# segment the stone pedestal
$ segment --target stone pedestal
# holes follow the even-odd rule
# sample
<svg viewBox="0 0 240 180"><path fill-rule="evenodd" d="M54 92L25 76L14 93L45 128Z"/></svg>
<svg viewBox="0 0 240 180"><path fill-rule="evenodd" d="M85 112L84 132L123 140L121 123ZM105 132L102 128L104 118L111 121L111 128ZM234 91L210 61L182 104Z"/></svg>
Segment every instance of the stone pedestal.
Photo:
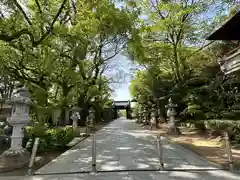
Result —
<svg viewBox="0 0 240 180"><path fill-rule="evenodd" d="M11 170L25 166L28 162L30 157L30 153L25 149L22 146L22 142L24 135L24 127L29 121L29 107L31 103L31 101L29 97L29 94L27 89L23 87L23 88L18 89L13 95L10 102L13 104L12 109L12 114L10 118L8 118L8 122L13 126L13 130L11 138L11 147L0 155L0 171L4 171Z"/></svg>
<svg viewBox="0 0 240 180"><path fill-rule="evenodd" d="M19 150L12 150L10 149L2 153L0 157L0 172L8 171L20 168L26 166L28 164L30 156L30 153L25 149L23 148Z"/></svg>
<svg viewBox="0 0 240 180"><path fill-rule="evenodd" d="M181 134L180 129L177 127L169 127L167 133L170 135L177 135Z"/></svg>
<svg viewBox="0 0 240 180"><path fill-rule="evenodd" d="M75 113L71 116L72 122L72 126L74 131L76 131L76 130L78 126L78 118Z"/></svg>

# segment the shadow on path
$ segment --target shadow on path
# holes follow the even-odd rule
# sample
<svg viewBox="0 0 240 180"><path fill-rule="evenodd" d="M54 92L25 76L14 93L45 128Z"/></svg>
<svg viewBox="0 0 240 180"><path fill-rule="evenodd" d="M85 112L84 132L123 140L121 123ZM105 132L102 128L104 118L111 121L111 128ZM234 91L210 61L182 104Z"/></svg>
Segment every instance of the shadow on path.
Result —
<svg viewBox="0 0 240 180"><path fill-rule="evenodd" d="M158 171L158 172L142 171L138 170L150 170L159 169L160 167L158 156L156 137L151 135L150 131L143 129L140 125L133 123L133 121L120 118L102 129L96 133L97 141L97 169L103 171L129 170L129 172L115 172L97 173L96 175L88 174L66 174L47 176L40 176L26 177L27 179L38 180L46 180L81 179L92 179L115 180L121 179L136 180L179 179L187 180L190 179L204 179L208 180L217 179L221 180L225 179L234 180L240 179L240 177L230 172L219 170L210 171L209 169L216 168L198 155L178 145L172 144L165 139L163 141L163 158L166 168L176 169L173 171ZM48 164L37 171L37 173L43 174L54 173L66 173L86 171L91 171L92 151L92 146L91 137L90 137L75 146ZM191 172L180 171L182 169L191 169ZM192 172L198 169L205 169L205 171ZM130 171L135 169L139 171Z"/></svg>

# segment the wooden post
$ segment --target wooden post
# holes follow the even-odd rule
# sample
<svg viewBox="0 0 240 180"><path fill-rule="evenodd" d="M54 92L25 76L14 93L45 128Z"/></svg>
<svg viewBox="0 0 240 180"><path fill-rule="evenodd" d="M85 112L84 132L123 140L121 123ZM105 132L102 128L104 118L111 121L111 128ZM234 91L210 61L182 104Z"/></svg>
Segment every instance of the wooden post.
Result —
<svg viewBox="0 0 240 180"><path fill-rule="evenodd" d="M94 174L97 170L96 169L96 136L94 133L92 136L92 171Z"/></svg>
<svg viewBox="0 0 240 180"><path fill-rule="evenodd" d="M159 159L160 166L162 170L164 169L163 156L163 148L161 142L161 137L159 134L157 137L157 145L158 149Z"/></svg>
<svg viewBox="0 0 240 180"><path fill-rule="evenodd" d="M225 146L228 159L228 161L230 168L231 171L234 171L233 159L232 156L231 146L229 141L229 137L227 132L224 132Z"/></svg>
<svg viewBox="0 0 240 180"><path fill-rule="evenodd" d="M33 146L31 155L28 168L28 175L31 175L32 173L32 166L33 166L36 154L39 142L39 138L35 138L34 145Z"/></svg>

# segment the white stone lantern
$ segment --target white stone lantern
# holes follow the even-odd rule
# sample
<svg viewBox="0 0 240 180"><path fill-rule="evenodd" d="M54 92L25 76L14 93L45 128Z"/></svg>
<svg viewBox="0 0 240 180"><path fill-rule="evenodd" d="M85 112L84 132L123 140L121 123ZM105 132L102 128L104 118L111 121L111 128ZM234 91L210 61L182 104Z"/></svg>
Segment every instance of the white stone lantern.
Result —
<svg viewBox="0 0 240 180"><path fill-rule="evenodd" d="M80 114L81 113L79 113L81 109L75 106L71 109L72 113L72 114L71 118L73 122L72 123L73 130L76 131L78 126L78 120L81 119Z"/></svg>
<svg viewBox="0 0 240 180"><path fill-rule="evenodd" d="M7 151L3 152L0 158L0 165L5 168L9 168L12 169L17 168L28 162L29 158L29 154L30 155L28 151L22 147L22 142L24 135L24 126L28 124L29 120L29 109L32 103L29 97L30 96L28 91L26 87L22 87L22 88L17 89L15 93L13 95L10 100L11 105L12 103L12 108L11 117L8 118L8 122L13 126L13 130L11 138L11 146Z"/></svg>

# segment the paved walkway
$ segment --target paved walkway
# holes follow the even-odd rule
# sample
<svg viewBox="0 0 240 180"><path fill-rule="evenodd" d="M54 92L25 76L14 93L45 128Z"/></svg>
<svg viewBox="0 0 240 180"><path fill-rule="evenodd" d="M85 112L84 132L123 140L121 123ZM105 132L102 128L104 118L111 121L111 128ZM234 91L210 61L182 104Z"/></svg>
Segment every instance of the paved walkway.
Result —
<svg viewBox="0 0 240 180"><path fill-rule="evenodd" d="M225 171L217 170L208 170L217 168L210 164L206 160L195 154L177 145L171 144L166 140L163 141L164 163L167 168L176 170L174 171L146 171L160 168L159 163L156 139L149 131L144 129L132 121L120 118L97 132L97 169L102 171L125 170L130 170L127 172L103 172L95 174L79 174L45 175L42 174L54 173L75 172L91 171L91 138L89 138L80 143L37 171L41 175L37 176L22 178L25 180L89 180L97 179L102 180L166 180L188 180L192 179L197 180L211 180L215 179L220 180L226 179L233 180L239 180L240 176ZM195 172L188 172L179 171L182 169L189 169L197 171ZM21 178L9 177L8 180L18 180ZM143 170L141 171L131 171L131 170ZM199 171L199 169L204 169L204 171Z"/></svg>

